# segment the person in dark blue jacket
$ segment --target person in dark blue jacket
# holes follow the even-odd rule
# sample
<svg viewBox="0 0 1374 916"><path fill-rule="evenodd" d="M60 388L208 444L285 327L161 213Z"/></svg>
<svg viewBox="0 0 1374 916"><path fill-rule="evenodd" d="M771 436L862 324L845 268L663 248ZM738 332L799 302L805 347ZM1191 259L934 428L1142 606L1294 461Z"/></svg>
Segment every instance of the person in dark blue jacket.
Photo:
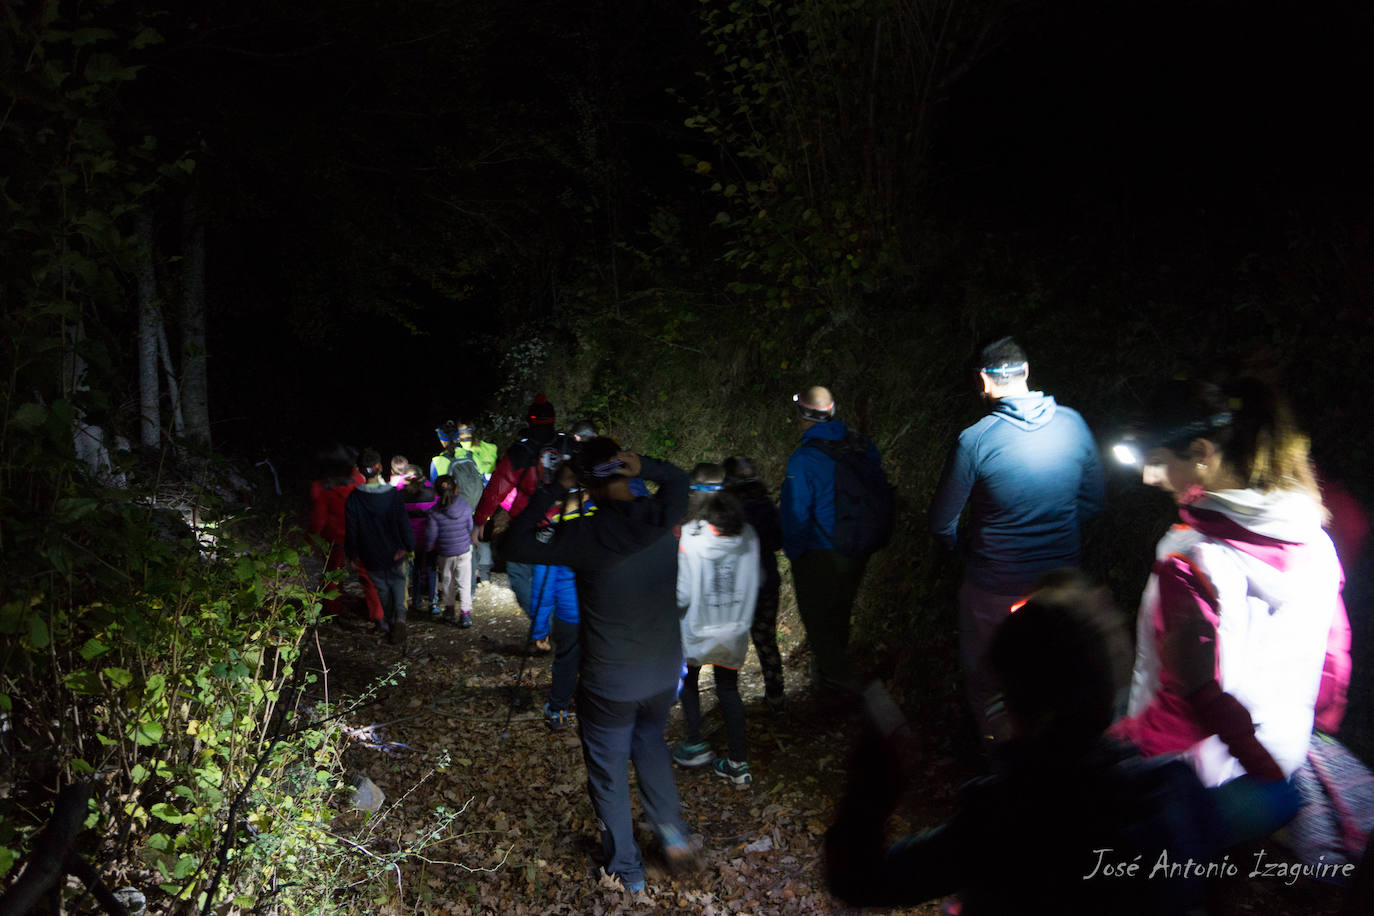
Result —
<svg viewBox="0 0 1374 916"><path fill-rule="evenodd" d="M1054 569L1079 565L1081 552L1080 525L1103 509L1103 471L1094 438L1080 415L1044 393L1028 389L1028 362L1023 348L1006 336L981 350L978 373L984 396L992 404L988 415L962 431L950 455L930 506L929 529L944 546L965 556L964 576L959 595L960 654L968 700L982 735L995 739L1005 726L1001 714L986 712L994 691L982 657L992 633L1014 605L1024 600L1037 578ZM965 504L970 508L968 530L962 541L957 530Z"/></svg>
<svg viewBox="0 0 1374 916"><path fill-rule="evenodd" d="M848 657L851 611L869 557L841 552L834 543L836 517L835 460L825 449L808 445L813 442L841 442L851 438L849 427L835 416L836 406L830 390L816 385L794 397L803 429L800 446L790 455L778 503L783 550L791 564L799 614L805 627L814 662L814 677L818 687L856 696L861 683ZM881 475L881 458L875 446L864 439L865 453Z"/></svg>
<svg viewBox="0 0 1374 916"><path fill-rule="evenodd" d="M354 563L360 576L374 585L385 616L376 625L395 644L404 645L406 634L406 613L405 594L407 575L405 559L415 548L414 536L402 494L384 480L382 462L378 451L368 448L359 455L358 468L366 481L349 492L345 507L345 548L349 560Z"/></svg>

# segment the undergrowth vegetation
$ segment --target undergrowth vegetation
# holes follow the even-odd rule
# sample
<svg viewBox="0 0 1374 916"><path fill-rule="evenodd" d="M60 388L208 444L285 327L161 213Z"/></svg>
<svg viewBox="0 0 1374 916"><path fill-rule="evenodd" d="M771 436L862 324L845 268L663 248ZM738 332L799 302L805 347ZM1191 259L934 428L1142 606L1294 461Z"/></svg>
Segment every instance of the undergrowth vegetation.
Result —
<svg viewBox="0 0 1374 916"><path fill-rule="evenodd" d="M72 850L96 864L103 880L143 888L158 911L324 913L344 911L350 899L386 898L394 862L367 852L365 835L377 825L335 823L353 799L340 764L348 714L369 696L333 697L310 665L322 594L306 586L301 557L282 530L256 534L244 519L231 518L211 490L196 491L194 526L158 497L157 488L106 490L74 468L41 424L19 424L6 432L5 590L0 603L0 708L4 712L3 798L0 802L0 874L26 859L54 797L63 786L86 782L94 788L91 807ZM35 470L21 470L14 462L15 449L34 459ZM28 496L19 513L14 495Z"/></svg>

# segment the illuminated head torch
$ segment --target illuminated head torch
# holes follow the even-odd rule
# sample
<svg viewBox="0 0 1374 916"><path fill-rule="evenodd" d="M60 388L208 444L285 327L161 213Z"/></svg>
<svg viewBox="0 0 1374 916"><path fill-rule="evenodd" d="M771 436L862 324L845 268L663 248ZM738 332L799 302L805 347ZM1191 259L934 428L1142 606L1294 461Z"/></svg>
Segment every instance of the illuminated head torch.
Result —
<svg viewBox="0 0 1374 916"><path fill-rule="evenodd" d="M1129 434L1112 446L1113 455L1120 464L1130 467L1143 467L1144 461L1144 452L1133 434Z"/></svg>
<svg viewBox="0 0 1374 916"><path fill-rule="evenodd" d="M1022 361L1020 362L988 367L982 367L980 371L985 374L997 378L1003 382L1012 377L1028 373L1028 362Z"/></svg>
<svg viewBox="0 0 1374 916"><path fill-rule="evenodd" d="M833 419L836 405L833 401L827 406L823 407L809 403L803 399L801 393L793 395L793 401L796 405L799 415L802 420L821 423Z"/></svg>
<svg viewBox="0 0 1374 916"><path fill-rule="evenodd" d="M1227 410L1162 430L1147 432L1138 429L1126 433L1112 446L1113 455L1119 463L1129 467L1144 467L1146 453L1155 448L1183 449L1196 438L1204 438L1230 426L1234 420L1234 412Z"/></svg>

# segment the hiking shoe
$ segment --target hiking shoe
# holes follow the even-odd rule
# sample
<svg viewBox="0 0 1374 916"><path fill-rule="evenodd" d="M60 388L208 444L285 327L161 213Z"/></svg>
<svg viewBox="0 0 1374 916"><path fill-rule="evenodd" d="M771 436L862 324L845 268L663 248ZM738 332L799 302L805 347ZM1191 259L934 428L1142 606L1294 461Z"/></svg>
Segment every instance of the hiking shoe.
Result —
<svg viewBox="0 0 1374 916"><path fill-rule="evenodd" d="M550 730L554 732L558 732L569 726L571 723L569 715L566 709L558 710L551 710L549 704L546 703L543 708L543 713L545 721Z"/></svg>
<svg viewBox="0 0 1374 916"><path fill-rule="evenodd" d="M456 622L455 610L452 606L443 608L441 619L445 622L452 623Z"/></svg>
<svg viewBox="0 0 1374 916"><path fill-rule="evenodd" d="M384 620L376 620L372 622L371 631L383 637L388 637L390 633L390 625Z"/></svg>
<svg viewBox="0 0 1374 916"><path fill-rule="evenodd" d="M393 645L400 646L404 646L407 635L407 625L405 621L396 621L390 628L389 640Z"/></svg>
<svg viewBox="0 0 1374 916"><path fill-rule="evenodd" d="M634 881L622 881L623 886L626 891L635 894L641 894L646 893L646 883L644 879Z"/></svg>
<svg viewBox="0 0 1374 916"><path fill-rule="evenodd" d="M765 695L765 704L769 712L774 715L780 715L786 710L786 699L785 694L779 694L775 696L771 695Z"/></svg>
<svg viewBox="0 0 1374 916"><path fill-rule="evenodd" d="M752 778L747 761L738 763L727 758L720 758L715 760L712 770L715 774L737 785L748 785L752 783Z"/></svg>
<svg viewBox="0 0 1374 916"><path fill-rule="evenodd" d="M677 744L672 753L673 761L683 767L695 767L704 765L710 762L715 756L709 744L704 742L690 743L683 743Z"/></svg>
<svg viewBox="0 0 1374 916"><path fill-rule="evenodd" d="M472 625L470 613L469 611L462 611L459 622L459 626L462 628L468 628Z"/></svg>
<svg viewBox="0 0 1374 916"><path fill-rule="evenodd" d="M699 869L703 864L702 858L690 840L674 827L668 826L661 829L662 850L666 863L672 873L680 875Z"/></svg>

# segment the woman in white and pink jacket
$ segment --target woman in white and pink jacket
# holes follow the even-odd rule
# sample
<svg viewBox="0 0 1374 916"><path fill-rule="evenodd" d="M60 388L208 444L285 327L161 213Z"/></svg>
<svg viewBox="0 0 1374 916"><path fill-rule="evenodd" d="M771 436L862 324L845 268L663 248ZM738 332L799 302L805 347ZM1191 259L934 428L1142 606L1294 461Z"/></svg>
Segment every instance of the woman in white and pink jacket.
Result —
<svg viewBox="0 0 1374 916"><path fill-rule="evenodd" d="M1168 384L1153 398L1131 444L1145 482L1174 494L1180 521L1158 542L1154 565L1138 611L1136 655L1127 716L1112 731L1135 742L1146 755L1182 754L1207 786L1218 786L1247 772L1240 748L1257 738L1287 777L1304 762L1313 726L1334 732L1343 713L1350 672L1349 626L1341 596L1343 573L1324 524L1325 514L1303 436L1272 389L1251 379L1225 387L1187 381ZM1210 690L1185 693L1169 661L1169 644L1199 610L1216 631L1216 682ZM1254 722L1253 735L1235 733L1235 718L1223 714L1226 694L1240 702Z"/></svg>

